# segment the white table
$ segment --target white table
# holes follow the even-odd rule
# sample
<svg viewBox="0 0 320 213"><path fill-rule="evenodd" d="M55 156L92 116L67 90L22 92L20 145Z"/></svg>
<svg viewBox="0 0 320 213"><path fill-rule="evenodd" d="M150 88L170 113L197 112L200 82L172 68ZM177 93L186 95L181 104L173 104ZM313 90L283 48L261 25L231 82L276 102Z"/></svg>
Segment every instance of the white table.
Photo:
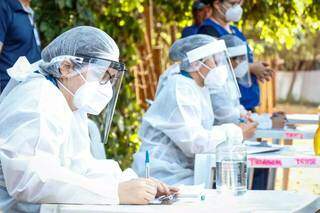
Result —
<svg viewBox="0 0 320 213"><path fill-rule="evenodd" d="M206 197L205 201L198 201L188 202L183 199L171 205L89 205L45 204L41 205L41 213L60 213L109 212L115 212L119 213L126 212L138 213L153 212L195 212L199 213L206 212L268 212L272 213L281 212L296 212L307 213L314 212L318 209L320 209L320 197L315 195L297 193L280 191L248 191L245 195L238 197L228 197L220 195L214 190L205 190Z"/></svg>
<svg viewBox="0 0 320 213"><path fill-rule="evenodd" d="M247 164L248 168L298 168L296 167L305 168L320 168L320 156L315 156L312 150L308 151L300 151L295 149L291 146L284 146L284 148L280 151L265 153L253 154L247 155ZM197 154L195 158L194 177L194 184L198 184L205 183L205 188L212 188L213 181L215 176L215 166L216 168L215 154ZM270 176L270 180L268 184L268 189L272 189L274 186L274 178ZM251 184L253 176L252 169L250 169L249 180Z"/></svg>
<svg viewBox="0 0 320 213"><path fill-rule="evenodd" d="M279 144L281 139L285 140L285 144L290 145L292 145L292 140L308 140L312 141L314 137L314 135L318 126L316 125L301 125L303 126L298 126L297 129L291 129L287 128L281 129L257 129L255 134L255 138L271 138L274 145L275 144ZM276 169L270 169L269 173L268 174L268 189L270 189L274 188L276 175ZM283 189L287 189L288 188L289 178L289 169L284 169L283 172ZM296 120L304 118L303 117L303 115L298 116L298 117L294 115L292 116L291 114L291 118L295 118ZM302 121L306 123L313 119L311 115L311 117L305 116L306 120ZM250 170L250 175L253 175L253 170Z"/></svg>
<svg viewBox="0 0 320 213"><path fill-rule="evenodd" d="M248 167L253 168L320 168L320 156L315 156L313 151L300 151L295 149L291 146L284 146L283 150L273 152L254 154L248 156Z"/></svg>
<svg viewBox="0 0 320 213"><path fill-rule="evenodd" d="M309 139L313 139L316 130L314 126L313 128L303 129L299 128L301 129L257 129L255 133L254 138L264 138L281 139L296 140Z"/></svg>
<svg viewBox="0 0 320 213"><path fill-rule="evenodd" d="M287 123L292 124L318 124L319 120L319 116L316 114L286 114L287 120L288 120Z"/></svg>
<svg viewBox="0 0 320 213"><path fill-rule="evenodd" d="M276 168L284 168L283 173L283 189L287 189L289 181L289 168L320 168L320 156L315 156L313 150L306 152L296 151L291 146L287 146L286 148L278 152L274 153L264 153L256 155L252 155L248 157L248 168L271 168L268 174L267 189L274 189L275 185L276 177ZM253 177L255 169L250 169L249 172L250 178L249 186L251 189L252 185Z"/></svg>

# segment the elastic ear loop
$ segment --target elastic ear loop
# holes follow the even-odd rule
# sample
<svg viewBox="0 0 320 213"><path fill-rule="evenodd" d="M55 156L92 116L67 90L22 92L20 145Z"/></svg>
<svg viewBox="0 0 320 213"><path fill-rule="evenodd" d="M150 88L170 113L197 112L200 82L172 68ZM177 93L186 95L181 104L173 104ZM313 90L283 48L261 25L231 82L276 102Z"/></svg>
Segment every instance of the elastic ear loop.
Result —
<svg viewBox="0 0 320 213"><path fill-rule="evenodd" d="M213 68L210 67L201 61L199 61L202 66L206 67L208 70L211 70L214 69L215 67ZM217 67L217 66L216 66Z"/></svg>
<svg viewBox="0 0 320 213"><path fill-rule="evenodd" d="M58 84L60 84L68 93L74 97L74 94L65 86L58 80L57 79Z"/></svg>
<svg viewBox="0 0 320 213"><path fill-rule="evenodd" d="M198 70L197 73L198 71L199 75L203 78L204 81L205 79L205 78L202 73Z"/></svg>
<svg viewBox="0 0 320 213"><path fill-rule="evenodd" d="M212 70L214 68L211 68L207 65L201 61L199 61L200 64L205 67L209 70ZM205 79L205 78L202 73L198 70L199 75L204 79Z"/></svg>
<svg viewBox="0 0 320 213"><path fill-rule="evenodd" d="M73 93L64 85L57 79L57 81L70 95L74 96L74 93ZM79 71L78 73L80 76L84 81L84 82L88 82L87 81Z"/></svg>

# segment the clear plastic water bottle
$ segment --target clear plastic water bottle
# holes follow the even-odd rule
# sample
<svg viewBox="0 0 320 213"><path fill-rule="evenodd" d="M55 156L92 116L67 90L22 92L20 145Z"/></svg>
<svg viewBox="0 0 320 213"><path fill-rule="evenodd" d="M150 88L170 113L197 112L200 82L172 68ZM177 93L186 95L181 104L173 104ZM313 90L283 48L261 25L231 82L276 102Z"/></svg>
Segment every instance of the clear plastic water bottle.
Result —
<svg viewBox="0 0 320 213"><path fill-rule="evenodd" d="M242 195L247 191L247 158L246 147L241 143L240 139L235 138L231 139L229 138L226 142L219 144L216 149L216 188L219 193L228 194L237 196Z"/></svg>

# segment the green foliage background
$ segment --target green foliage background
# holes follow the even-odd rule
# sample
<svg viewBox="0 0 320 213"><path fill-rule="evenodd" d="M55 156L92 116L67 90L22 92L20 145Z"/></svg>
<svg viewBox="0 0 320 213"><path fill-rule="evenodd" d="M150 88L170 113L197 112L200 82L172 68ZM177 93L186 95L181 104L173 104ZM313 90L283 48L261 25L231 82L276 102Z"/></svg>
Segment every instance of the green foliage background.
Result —
<svg viewBox="0 0 320 213"><path fill-rule="evenodd" d="M265 58L279 57L284 59L285 65L284 69L288 70L292 70L297 62L301 60L314 60L315 56L320 53L320 32L319 34L320 26L320 0L250 0L245 0L244 9L244 16L241 22L238 23L249 39L250 44L253 48L256 55Z"/></svg>
<svg viewBox="0 0 320 213"><path fill-rule="evenodd" d="M243 20L237 24L249 39L250 44L254 49L256 55L264 57L280 56L288 62L301 58L309 58L320 52L317 40L320 27L320 0L245 0ZM137 54L137 45L142 39L142 33L144 29L143 6L148 0L32 0L32 5L36 13L36 20L41 36L43 47L58 35L74 26L89 25L102 29L115 39L121 51L121 58L129 68L139 62ZM129 167L132 160L132 156L139 146L139 141L137 133L141 117L143 112L136 103L133 85L133 73L129 71L124 79L121 92L118 101L110 135L106 148L107 156L118 161L123 168ZM172 42L169 30L173 26L177 28L177 38L182 28L192 23L191 10L192 0L173 1L169 0L153 0L155 24L158 37L153 39L161 39L160 45L167 48ZM102 125L102 118L93 118ZM103 126L99 125L102 132ZM287 54L289 50L293 54Z"/></svg>

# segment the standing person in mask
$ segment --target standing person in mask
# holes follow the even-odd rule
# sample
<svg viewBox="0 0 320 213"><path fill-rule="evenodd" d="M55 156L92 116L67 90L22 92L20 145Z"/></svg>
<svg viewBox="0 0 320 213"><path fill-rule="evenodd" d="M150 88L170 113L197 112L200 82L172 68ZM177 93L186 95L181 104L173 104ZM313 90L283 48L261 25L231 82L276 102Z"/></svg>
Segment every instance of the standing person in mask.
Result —
<svg viewBox="0 0 320 213"><path fill-rule="evenodd" d="M202 2L206 3L211 5L212 9L212 14L210 18L204 20L203 25L199 28L198 33L210 35L218 38L222 36L227 34L231 34L235 35L245 42L246 42L246 38L240 30L235 26L230 24L232 22L236 22L240 20L243 12L241 6L243 0L202 0ZM262 81L270 80L273 73L273 71L269 66L269 65L263 62L254 62L253 58L253 54L248 45L247 47L249 64L249 68L251 75L252 85L249 87L245 87L240 84L239 83L239 87L241 92L241 97L240 102L245 108L247 110L254 112L260 101L260 91L258 83L258 80Z"/></svg>
<svg viewBox="0 0 320 213"><path fill-rule="evenodd" d="M151 161L150 166L151 176L159 179L169 184L193 184L193 178L194 174L193 170L195 154L199 153L214 152L217 145L225 141L229 137L237 137L241 139L247 134L244 130L248 127L246 126L240 127L234 124L224 124L220 126L213 126L214 122L214 116L210 100L209 89L216 88L223 90L228 90L233 87L236 94L230 94L235 96L239 95L237 83L229 62L224 41L218 41L211 36L203 35L193 35L176 41L169 50L169 56L171 60L178 63L171 67L161 76L157 91L155 100L144 115L139 133L142 143L140 149L134 156L133 168L139 176L144 176L144 168L145 152L149 149Z"/></svg>
<svg viewBox="0 0 320 213"><path fill-rule="evenodd" d="M101 204L146 204L156 196L175 192L176 188L170 188L155 179L138 179L135 173L131 170L122 171L116 162L112 160L95 160L90 152L90 141L88 133L87 114L97 115L107 106L106 112L111 113L108 117L106 127L110 125L114 107L125 70L124 64L119 62L119 50L113 39L104 32L96 28L85 26L74 28L62 34L50 43L42 52L43 61L30 65L25 58L20 58L8 72L11 79L0 98L0 207L3 212L38 212L41 203Z"/></svg>
<svg viewBox="0 0 320 213"><path fill-rule="evenodd" d="M193 25L189 26L184 28L182 32L182 38L192 35L193 35L197 34L198 30L202 23L207 17L207 7L209 7L202 2L198 0L193 3L192 7Z"/></svg>
<svg viewBox="0 0 320 213"><path fill-rule="evenodd" d="M13 65L20 56L25 56L32 63L37 61L41 59L40 50L40 41L39 37L34 20L34 13L30 6L31 0L1 0L0 3L0 95L3 90L7 84L10 78L6 71L9 68L13 66Z"/></svg>

